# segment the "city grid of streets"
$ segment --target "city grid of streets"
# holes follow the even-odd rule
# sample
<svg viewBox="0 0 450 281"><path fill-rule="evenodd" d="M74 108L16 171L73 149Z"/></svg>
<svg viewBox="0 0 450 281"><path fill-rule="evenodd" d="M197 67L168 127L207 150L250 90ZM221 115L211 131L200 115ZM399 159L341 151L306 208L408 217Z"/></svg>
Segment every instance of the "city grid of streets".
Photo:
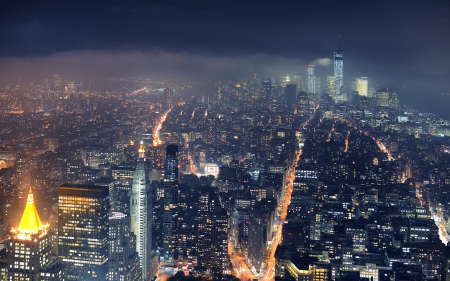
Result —
<svg viewBox="0 0 450 281"><path fill-rule="evenodd" d="M233 268L230 272L235 276L244 280L273 280L275 276L275 253L283 239L283 227L287 221L296 175L296 169L305 164L315 164L313 168L327 177L328 183L332 182L348 191L348 183L343 181L349 176L353 181L360 179L355 174L371 168L381 171L391 165L396 165L405 158L405 151L397 149L391 152L393 136L371 128L359 120L351 118L351 110L347 117L330 114L330 105L326 105L322 109L322 103L317 102L314 107L310 107L309 118L301 125L296 124L295 138L291 135L296 141L288 145L293 147L292 156L280 162L285 166L282 199L278 202L276 216L272 229L274 234L267 243L261 272L257 273L248 258L240 252L228 240L228 253ZM254 132L248 128L225 132L225 127L221 127L221 123L243 122L247 126L253 122L263 128L266 116L257 113L256 117L247 112L243 113L239 112L237 107L224 109L214 104L203 104L193 98L188 102L170 102L173 106L162 106L151 102L143 88L133 93L137 96L124 100L129 109L139 108L141 116L146 111L152 112L151 118L142 118L142 128L152 128L152 138L149 149L148 159L156 159L162 155L164 144L175 143L180 146L180 172L185 175L190 173L204 175L204 167L208 160L202 159L199 151L207 152L209 146L234 156L235 165L243 167L255 159L251 152L252 146L248 145ZM421 183L415 183L416 195L422 206L427 206L438 228L441 241L447 243L446 223L441 218L435 204ZM83 118L92 123L97 121L104 122L106 118L89 113L84 116L71 119L71 124L76 123L79 131L85 131L80 122ZM78 99L68 98L71 110L66 111L66 114L79 114L77 110L83 108L83 96L79 95ZM120 127L116 132L127 132L126 124L132 124L129 120L122 121L117 113L121 109L107 110L107 112L112 112ZM338 166L328 165L332 160L344 165L351 165L346 169L352 173L343 177L338 175L341 171L333 168ZM290 113L283 117L284 109L273 113L274 123L283 125L284 119L288 120ZM174 274L176 270L172 268L161 268L157 275L162 280ZM401 177L396 176L395 182L403 185L410 176L408 169L403 169ZM21 139L24 142L30 142L45 136L33 133ZM85 95L90 99L86 104L95 104L91 101L106 99L103 93L102 96ZM111 101L102 103L95 103L98 111L113 104ZM272 131L273 136L283 136L288 129L281 127L280 131ZM223 131L219 139L210 138L209 132ZM374 181L393 180L372 173ZM68 137L69 146L85 140ZM323 193L331 199L336 199L338 193L330 194ZM324 202L326 197L319 195L316 200ZM445 145L440 148L448 155L448 150ZM228 145L213 147L222 141ZM390 176L390 171L386 170L386 176ZM98 132L94 132L91 137L95 137ZM366 161L364 165L357 161ZM318 188L327 188L326 184ZM66 100L61 98L60 104ZM7 144L14 145L14 141ZM415 139L420 139L416 134ZM353 164L349 159L354 159ZM48 119L48 115L42 115ZM28 177L28 181L34 180ZM186 273L189 271L183 267Z"/></svg>

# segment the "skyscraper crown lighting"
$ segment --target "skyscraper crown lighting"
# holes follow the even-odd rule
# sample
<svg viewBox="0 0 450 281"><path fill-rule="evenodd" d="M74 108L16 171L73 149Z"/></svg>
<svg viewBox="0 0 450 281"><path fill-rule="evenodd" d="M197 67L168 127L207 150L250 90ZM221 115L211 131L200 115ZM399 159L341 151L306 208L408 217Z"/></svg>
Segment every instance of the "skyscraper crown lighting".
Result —
<svg viewBox="0 0 450 281"><path fill-rule="evenodd" d="M139 158L143 159L144 158L145 150L144 146L143 141L141 141L139 151Z"/></svg>
<svg viewBox="0 0 450 281"><path fill-rule="evenodd" d="M27 240L31 239L30 235L37 234L40 232L45 232L48 228L48 224L42 224L34 202L34 198L31 188L28 194L27 203L23 212L21 220L17 229L12 228L12 233L17 235L17 239Z"/></svg>

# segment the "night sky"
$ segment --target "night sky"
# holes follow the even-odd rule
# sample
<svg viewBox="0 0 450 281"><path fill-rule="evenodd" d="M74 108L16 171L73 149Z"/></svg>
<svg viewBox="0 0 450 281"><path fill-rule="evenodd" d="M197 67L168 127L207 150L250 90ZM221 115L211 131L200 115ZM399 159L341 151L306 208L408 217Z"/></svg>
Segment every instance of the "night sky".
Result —
<svg viewBox="0 0 450 281"><path fill-rule="evenodd" d="M48 1L6 1L0 10L0 79L5 80L14 77L59 74L66 77L77 76L114 77L137 77L222 79L226 77L249 78L251 74L258 73L262 76L277 76L295 72L306 73L305 64L316 63L318 76L324 78L332 73L331 59L338 46L338 35L341 35L341 48L344 54L344 80L348 86L357 76L369 76L370 87L391 87L398 91L403 101L411 100L410 105L422 105L422 95L450 94L448 81L450 77L450 1L399 0L391 1L336 1L332 0L296 1L195 0L189 1Z"/></svg>

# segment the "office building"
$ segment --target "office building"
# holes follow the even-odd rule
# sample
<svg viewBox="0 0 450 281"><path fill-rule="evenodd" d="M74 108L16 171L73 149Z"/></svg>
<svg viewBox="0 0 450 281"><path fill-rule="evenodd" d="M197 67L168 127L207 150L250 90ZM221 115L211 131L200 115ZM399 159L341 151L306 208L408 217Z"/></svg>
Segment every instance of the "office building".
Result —
<svg viewBox="0 0 450 281"><path fill-rule="evenodd" d="M119 212L113 212L109 218L109 249L108 272L108 281L142 281L142 272L140 266L139 257L136 248L136 237L130 230L130 216Z"/></svg>
<svg viewBox="0 0 450 281"><path fill-rule="evenodd" d="M270 102L272 98L272 84L270 79L267 79L263 81L262 86L262 94L261 92L262 100L265 102Z"/></svg>
<svg viewBox="0 0 450 281"><path fill-rule="evenodd" d="M335 96L336 91L335 82L336 80L334 76L327 76L327 92L330 96L330 97L334 98Z"/></svg>
<svg viewBox="0 0 450 281"><path fill-rule="evenodd" d="M394 109L398 109L399 105L399 101L397 93L394 91L390 94L389 105L390 107Z"/></svg>
<svg viewBox="0 0 450 281"><path fill-rule="evenodd" d="M65 267L66 280L106 280L108 269L108 223L109 201L109 186L75 185L65 184L58 187L58 212L59 216L58 223L58 245L59 259Z"/></svg>
<svg viewBox="0 0 450 281"><path fill-rule="evenodd" d="M150 187L150 178L149 180L150 173L146 165L146 162L144 157L145 151L143 143L141 143L139 150L139 157L137 161L136 169L134 175L130 197L131 232L133 232L136 237L136 248L139 256L142 273L142 280L147 280L148 278L153 276L151 269L148 265L150 261L152 240L152 205Z"/></svg>
<svg viewBox="0 0 450 281"><path fill-rule="evenodd" d="M119 165L111 168L112 175L113 181L113 188L110 192L111 212L121 212L129 214L130 212L130 195L132 187L132 184L136 168L134 165Z"/></svg>
<svg viewBox="0 0 450 281"><path fill-rule="evenodd" d="M175 244L174 237L175 221L174 221L178 196L178 145L168 145L166 149L166 154L164 166L164 190L163 209L164 207L163 216L163 225L162 229L163 233L163 247L160 260L165 264L171 264L173 263Z"/></svg>
<svg viewBox="0 0 450 281"><path fill-rule="evenodd" d="M218 191L219 190L210 188L200 191L199 205L197 239L198 265L217 270L218 269L222 272L226 271L229 263L228 250L228 216L226 210L220 206Z"/></svg>
<svg viewBox="0 0 450 281"><path fill-rule="evenodd" d="M315 94L316 92L315 77L314 70L315 66L311 64L309 64L308 67L308 89L307 89L309 94Z"/></svg>
<svg viewBox="0 0 450 281"><path fill-rule="evenodd" d="M368 78L366 77L359 77L361 78L356 78L355 85L355 91L357 91L360 96L363 96L367 97L368 95Z"/></svg>
<svg viewBox="0 0 450 281"><path fill-rule="evenodd" d="M309 111L309 98L306 92L301 92L298 94L297 101L297 114L302 116L306 115Z"/></svg>
<svg viewBox="0 0 450 281"><path fill-rule="evenodd" d="M387 89L381 88L383 89L379 89L376 94L376 103L378 107L389 107L389 101L390 95L388 89Z"/></svg>

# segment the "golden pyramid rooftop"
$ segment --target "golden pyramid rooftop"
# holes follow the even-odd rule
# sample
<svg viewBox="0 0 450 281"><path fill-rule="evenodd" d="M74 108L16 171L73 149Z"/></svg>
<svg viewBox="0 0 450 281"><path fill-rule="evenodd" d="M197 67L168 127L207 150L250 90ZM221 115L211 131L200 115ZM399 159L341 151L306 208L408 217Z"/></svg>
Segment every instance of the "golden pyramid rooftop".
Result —
<svg viewBox="0 0 450 281"><path fill-rule="evenodd" d="M34 197L31 188L28 195L27 203L24 210L21 220L17 229L12 229L12 232L18 234L18 239L28 239L30 234L36 234L45 229L48 228L48 225L43 225L41 221L34 202Z"/></svg>
<svg viewBox="0 0 450 281"><path fill-rule="evenodd" d="M141 141L139 151L139 158L144 158L145 156L144 157L145 153L145 148L143 142L144 141Z"/></svg>

